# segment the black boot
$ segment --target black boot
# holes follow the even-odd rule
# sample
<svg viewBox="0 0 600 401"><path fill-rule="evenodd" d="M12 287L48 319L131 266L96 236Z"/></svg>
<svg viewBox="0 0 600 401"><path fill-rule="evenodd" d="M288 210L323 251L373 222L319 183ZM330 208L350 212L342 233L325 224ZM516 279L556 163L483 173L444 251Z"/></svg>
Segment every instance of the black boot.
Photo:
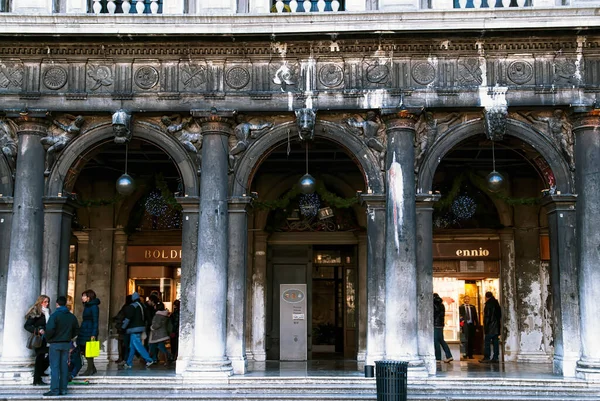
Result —
<svg viewBox="0 0 600 401"><path fill-rule="evenodd" d="M98 372L97 371L94 364L94 358L86 358L87 362L87 367L85 371L82 376L89 376L93 375Z"/></svg>

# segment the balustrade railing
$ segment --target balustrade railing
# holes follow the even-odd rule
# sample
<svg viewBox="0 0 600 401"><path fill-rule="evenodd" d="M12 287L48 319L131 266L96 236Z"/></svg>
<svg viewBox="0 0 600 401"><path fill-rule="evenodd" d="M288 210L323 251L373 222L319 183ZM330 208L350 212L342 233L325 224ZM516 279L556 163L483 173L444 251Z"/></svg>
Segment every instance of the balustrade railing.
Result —
<svg viewBox="0 0 600 401"><path fill-rule="evenodd" d="M533 0L453 0L453 9L462 9L485 8L494 8L515 7L522 8L529 7L533 6Z"/></svg>
<svg viewBox="0 0 600 401"><path fill-rule="evenodd" d="M273 0L271 10L272 13L294 13L317 12L334 12L345 11L345 4L344 0Z"/></svg>
<svg viewBox="0 0 600 401"><path fill-rule="evenodd" d="M163 0L92 0L88 12L96 14L162 14Z"/></svg>

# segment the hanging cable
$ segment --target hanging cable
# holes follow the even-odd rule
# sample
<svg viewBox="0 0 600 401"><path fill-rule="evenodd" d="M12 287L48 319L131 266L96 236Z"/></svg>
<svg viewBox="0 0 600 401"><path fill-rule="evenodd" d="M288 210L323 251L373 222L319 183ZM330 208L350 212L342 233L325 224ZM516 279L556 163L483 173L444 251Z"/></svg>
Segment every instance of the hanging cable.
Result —
<svg viewBox="0 0 600 401"><path fill-rule="evenodd" d="M496 171L495 166L495 153L494 140L492 140L492 149L493 165L493 171Z"/></svg>

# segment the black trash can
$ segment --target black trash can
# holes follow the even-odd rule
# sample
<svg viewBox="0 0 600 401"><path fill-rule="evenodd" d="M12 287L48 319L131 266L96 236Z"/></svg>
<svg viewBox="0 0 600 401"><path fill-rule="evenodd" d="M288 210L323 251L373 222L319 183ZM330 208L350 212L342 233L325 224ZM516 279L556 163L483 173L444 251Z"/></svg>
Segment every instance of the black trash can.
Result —
<svg viewBox="0 0 600 401"><path fill-rule="evenodd" d="M408 362L400 361L375 361L376 377L377 401L407 401L407 374Z"/></svg>

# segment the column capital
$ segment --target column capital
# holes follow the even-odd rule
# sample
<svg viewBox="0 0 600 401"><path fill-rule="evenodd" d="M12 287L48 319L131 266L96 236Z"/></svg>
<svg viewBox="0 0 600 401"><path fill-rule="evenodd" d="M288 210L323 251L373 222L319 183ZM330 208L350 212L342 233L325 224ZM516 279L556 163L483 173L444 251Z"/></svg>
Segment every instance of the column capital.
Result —
<svg viewBox="0 0 600 401"><path fill-rule="evenodd" d="M190 114L196 119L197 123L201 126L202 134L205 135L211 134L230 135L232 128L235 124L235 120L236 110L217 110L216 107L208 110L198 109L194 109L190 110Z"/></svg>
<svg viewBox="0 0 600 401"><path fill-rule="evenodd" d="M47 118L49 115L49 111L45 109L5 109L4 112L7 117L12 119L18 126L17 135L32 135L45 136L47 133L47 129L51 121Z"/></svg>
<svg viewBox="0 0 600 401"><path fill-rule="evenodd" d="M405 129L409 129L414 130L419 117L419 113L420 109L415 109L413 108L409 109L402 107L403 108L387 109L381 109L381 116L383 120L386 125L386 130Z"/></svg>
<svg viewBox="0 0 600 401"><path fill-rule="evenodd" d="M440 200L441 196L441 194L437 193L436 194L430 193L418 193L415 195L416 201L416 205L417 209L419 209L432 208L434 203Z"/></svg>
<svg viewBox="0 0 600 401"><path fill-rule="evenodd" d="M249 211L252 205L254 199L249 196L238 196L234 197L230 197L228 200L228 208L230 213L235 212L240 212L245 213Z"/></svg>
<svg viewBox="0 0 600 401"><path fill-rule="evenodd" d="M196 196L186 196L184 197L176 197L176 201L182 206L184 212L196 211L197 213L200 201L200 198Z"/></svg>
<svg viewBox="0 0 600 401"><path fill-rule="evenodd" d="M45 212L60 212L67 211L73 213L79 206L74 200L69 197L57 197L51 196L49 197L44 197L43 201Z"/></svg>
<svg viewBox="0 0 600 401"><path fill-rule="evenodd" d="M568 211L575 212L575 206L577 199L577 194L566 194L564 195L551 195L543 197L541 201L541 206L545 207L547 211L547 215L557 211Z"/></svg>
<svg viewBox="0 0 600 401"><path fill-rule="evenodd" d="M77 239L79 243L89 243L89 238L90 236L88 231L72 231L73 234Z"/></svg>
<svg viewBox="0 0 600 401"><path fill-rule="evenodd" d="M359 200L361 205L365 206L369 209L381 209L385 210L386 206L386 194L365 194L363 193L359 195Z"/></svg>
<svg viewBox="0 0 600 401"><path fill-rule="evenodd" d="M576 132L583 129L588 128L596 128L600 127L600 109L596 108L584 113L575 113L574 118L573 131Z"/></svg>

